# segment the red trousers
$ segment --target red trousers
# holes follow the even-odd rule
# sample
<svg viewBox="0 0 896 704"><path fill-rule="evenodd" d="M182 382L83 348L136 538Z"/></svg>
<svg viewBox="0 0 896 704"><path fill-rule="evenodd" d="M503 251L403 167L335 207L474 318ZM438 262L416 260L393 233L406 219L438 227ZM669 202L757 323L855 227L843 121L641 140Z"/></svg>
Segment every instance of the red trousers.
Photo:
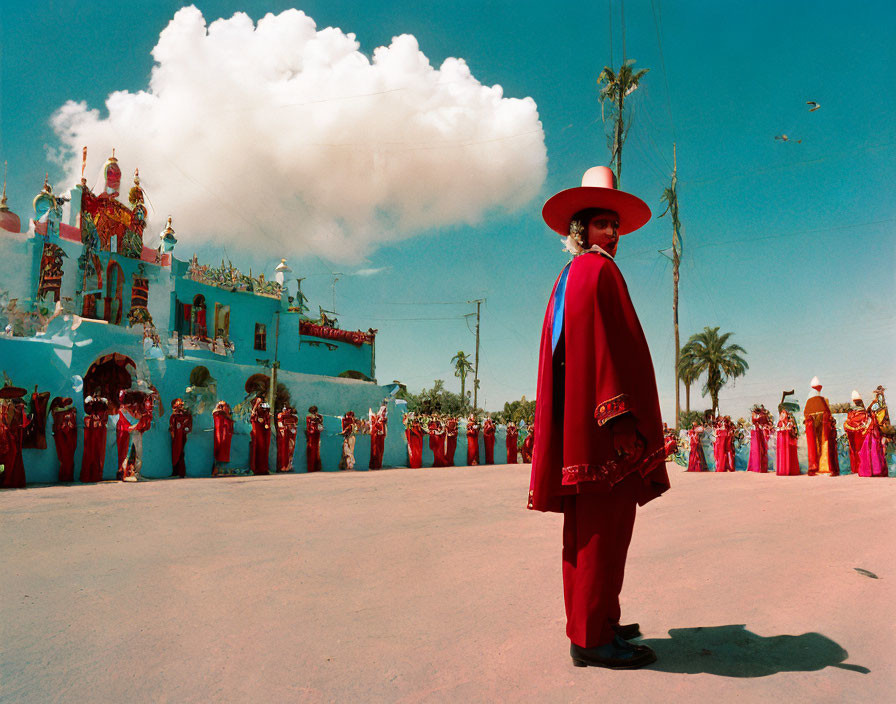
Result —
<svg viewBox="0 0 896 704"><path fill-rule="evenodd" d="M619 596L623 582L626 557L632 534L636 511L636 493L641 479L636 474L620 482L611 492L603 494L579 494L564 497L563 556L563 573L564 595L567 618L567 635L574 644L587 649L610 643L616 635L612 627L618 623L621 615Z"/></svg>

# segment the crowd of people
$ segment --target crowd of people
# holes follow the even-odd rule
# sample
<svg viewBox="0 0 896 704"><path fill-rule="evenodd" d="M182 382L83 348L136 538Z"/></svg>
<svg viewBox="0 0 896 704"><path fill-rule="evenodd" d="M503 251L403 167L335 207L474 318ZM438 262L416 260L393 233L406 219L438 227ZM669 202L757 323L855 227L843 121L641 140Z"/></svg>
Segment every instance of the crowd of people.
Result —
<svg viewBox="0 0 896 704"><path fill-rule="evenodd" d="M162 416L159 396L150 385L138 381L119 393L115 403L104 397L99 389L84 398L83 410L80 474L75 477L79 435L78 409L71 397L58 397L49 402L49 393L31 393L30 408L26 402L27 390L7 384L0 389L0 486L7 488L24 487L27 480L22 450L28 448L46 449L46 431L51 430L59 466L58 482L101 482L106 461L107 431L114 427L117 480L128 482L140 480L143 466L143 436L153 425L156 415ZM467 437L467 465L494 464L497 423L489 415L481 419L472 413L466 420L441 414L423 415L412 413L404 415L409 467L421 467L423 455L423 435L427 435L435 466L453 466L459 434ZM247 400L249 433L248 471L255 475L297 471L296 447L302 422L296 409L288 403L281 403L276 415L264 396L256 395ZM358 434L370 436L369 470L382 469L388 423L387 399L376 412L371 410L365 420L348 411L340 417L342 443L339 470L355 470L355 448ZM193 426L193 414L183 399L177 398L171 402L168 429L172 477L187 477L186 448ZM226 401L218 400L213 410L212 476L234 473L230 465L235 423L234 411ZM322 471L321 444L325 418L313 404L304 417L305 472ZM531 422L506 423L506 463L531 462L534 436Z"/></svg>
<svg viewBox="0 0 896 704"><path fill-rule="evenodd" d="M896 449L896 436L890 423L883 387L879 386L872 393L872 400L867 407L858 391L853 391L850 408L843 423L843 435L839 434L836 422L827 401L821 394L821 383L816 378L811 382L814 392L805 405L801 422L794 416L793 405L786 402L787 392L778 407L777 421L762 403L753 406L749 421L741 418L736 424L729 415L713 417L711 412L687 430L687 441L683 450L687 457L687 472L709 471L709 467L704 450L704 437L712 434L711 450L716 472L735 471L736 448L749 444L747 471L766 473L770 468L779 476L801 475L797 449L801 426L806 438L809 476L819 474L834 476L844 473L853 473L863 477L880 477L888 475L886 455L888 445ZM666 428L670 452L675 452L677 441L674 432ZM770 467L769 456L770 442L774 442L774 466Z"/></svg>
<svg viewBox="0 0 896 704"><path fill-rule="evenodd" d="M408 457L408 467L419 468L423 466L423 455L424 435L428 436L428 445L433 457L433 467L444 467L455 466L455 456L459 434L463 432L467 439L466 466L495 464L495 448L498 425L490 414L481 419L473 412L463 421L457 416L438 413L422 414L411 412L403 416ZM525 421L516 422L506 421L505 429L506 464L517 464L522 457L522 463L531 463L534 437L533 423ZM480 433L482 438L482 453L480 453Z"/></svg>

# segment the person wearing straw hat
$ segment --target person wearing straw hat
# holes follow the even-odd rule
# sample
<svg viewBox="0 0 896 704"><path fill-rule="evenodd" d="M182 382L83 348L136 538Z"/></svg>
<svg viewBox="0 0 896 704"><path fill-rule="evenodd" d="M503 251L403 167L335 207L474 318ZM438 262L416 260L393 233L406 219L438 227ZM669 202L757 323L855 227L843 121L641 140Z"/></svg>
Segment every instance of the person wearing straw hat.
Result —
<svg viewBox="0 0 896 704"><path fill-rule="evenodd" d="M30 421L26 413L23 398L27 390L7 384L0 388L0 465L2 469L0 473L0 487L9 488L24 488L26 484L26 475L22 455L24 430L29 425Z"/></svg>
<svg viewBox="0 0 896 704"><path fill-rule="evenodd" d="M619 596L637 508L669 489L658 397L650 352L621 273L614 260L620 238L642 227L652 217L648 206L636 196L617 190L612 170L598 165L585 172L581 187L564 190L547 201L541 214L550 228L565 238L566 248L573 256L556 281L545 313L540 352L532 466L528 509L563 513L563 581L570 652L574 665L629 669L641 667L657 659L652 649L627 642L641 634L638 624L621 625Z"/></svg>

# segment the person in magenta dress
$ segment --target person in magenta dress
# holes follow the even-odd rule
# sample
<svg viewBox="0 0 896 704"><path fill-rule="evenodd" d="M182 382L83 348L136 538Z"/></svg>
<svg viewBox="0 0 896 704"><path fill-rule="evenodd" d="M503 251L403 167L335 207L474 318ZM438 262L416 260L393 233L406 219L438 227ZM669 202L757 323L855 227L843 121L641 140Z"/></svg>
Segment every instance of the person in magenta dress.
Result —
<svg viewBox="0 0 896 704"><path fill-rule="evenodd" d="M733 452L729 453L729 446L733 446L733 428L730 429L725 416L720 416L715 425L715 439L713 448L713 452L715 463L715 471L719 472L734 471L733 456Z"/></svg>
<svg viewBox="0 0 896 704"><path fill-rule="evenodd" d="M688 429L689 447L689 454L688 465L686 471L691 472L707 472L708 468L702 445L702 438L704 431L704 426L699 423Z"/></svg>
<svg viewBox="0 0 896 704"><path fill-rule="evenodd" d="M798 432L798 426L793 416L783 406L779 408L779 417L776 427L776 474L780 476L797 476L801 474L797 452Z"/></svg>
<svg viewBox="0 0 896 704"><path fill-rule="evenodd" d="M467 442L467 466L473 466L479 465L479 433L480 427L474 413L471 413L467 420L466 430Z"/></svg>
<svg viewBox="0 0 896 704"><path fill-rule="evenodd" d="M294 467L294 454L296 443L298 423L299 419L295 410L288 404L283 404L280 411L277 415L276 442L276 472L281 473L292 472Z"/></svg>
<svg viewBox="0 0 896 704"><path fill-rule="evenodd" d="M750 452L747 470L752 472L767 473L768 469L768 439L771 433L772 420L770 415L763 405L757 403L751 410L752 429L750 433Z"/></svg>

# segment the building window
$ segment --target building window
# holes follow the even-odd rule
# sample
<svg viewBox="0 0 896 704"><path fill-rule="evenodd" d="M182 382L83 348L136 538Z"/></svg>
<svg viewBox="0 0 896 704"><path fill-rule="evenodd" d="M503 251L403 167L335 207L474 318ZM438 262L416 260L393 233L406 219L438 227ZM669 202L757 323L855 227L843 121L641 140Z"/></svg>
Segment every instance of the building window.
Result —
<svg viewBox="0 0 896 704"><path fill-rule="evenodd" d="M255 328L255 341L254 350L266 350L266 326L261 323L256 323Z"/></svg>
<svg viewBox="0 0 896 704"><path fill-rule="evenodd" d="M106 294L104 300L104 319L113 324L117 325L121 323L122 313L122 299L124 278L124 274L120 265L114 261L110 261L107 267L106 278Z"/></svg>
<svg viewBox="0 0 896 704"><path fill-rule="evenodd" d="M215 336L216 340L220 338L225 343L229 342L229 322L230 306L223 305L215 303L214 323L215 327Z"/></svg>
<svg viewBox="0 0 896 704"><path fill-rule="evenodd" d="M204 296L199 294L194 297L192 307L191 315L192 317L191 334L195 337L202 339L207 339L206 304Z"/></svg>

